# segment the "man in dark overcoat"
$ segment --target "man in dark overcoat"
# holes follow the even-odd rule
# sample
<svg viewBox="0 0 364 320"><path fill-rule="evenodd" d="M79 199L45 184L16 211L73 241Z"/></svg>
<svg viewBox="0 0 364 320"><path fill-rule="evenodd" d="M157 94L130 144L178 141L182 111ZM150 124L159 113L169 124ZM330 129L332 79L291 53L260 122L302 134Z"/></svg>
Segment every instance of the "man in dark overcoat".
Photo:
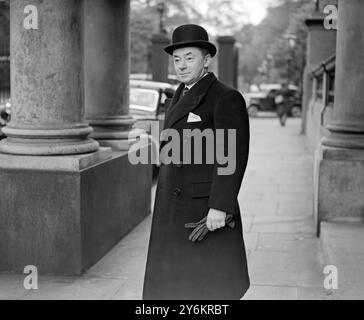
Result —
<svg viewBox="0 0 364 320"><path fill-rule="evenodd" d="M196 150L192 148L191 162L184 162L183 147L178 161L164 164L162 154L169 141L161 141L161 165L158 179L143 289L143 299L240 299L248 289L250 284L242 228L242 222L237 197L248 161L250 132L249 127L249 120L244 99L239 92L219 81L208 69L212 58L216 53L216 48L208 39L208 34L201 26L189 24L175 28L172 37L172 43L164 49L168 54L172 55L176 73L181 82L167 110L163 133L178 132L181 145L190 142L202 148L202 161L194 161ZM213 139L217 150L222 143L225 156L229 151L228 130L235 132L234 147L234 170L223 174L219 170L230 164L222 164L215 155L213 161L207 161L207 151L202 144L190 140L195 136L183 134L186 129L203 131L209 128L214 134L219 129L224 131L223 139ZM189 240L190 229L185 228L186 223L197 222L205 217L209 232L203 240L193 242ZM225 223L226 215L233 215L236 227L230 228Z"/></svg>

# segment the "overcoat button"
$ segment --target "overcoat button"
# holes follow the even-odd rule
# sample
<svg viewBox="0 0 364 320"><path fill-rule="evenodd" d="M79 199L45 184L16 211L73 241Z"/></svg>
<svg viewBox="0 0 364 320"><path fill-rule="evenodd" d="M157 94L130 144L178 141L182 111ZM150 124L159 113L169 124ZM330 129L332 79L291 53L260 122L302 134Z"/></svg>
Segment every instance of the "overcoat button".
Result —
<svg viewBox="0 0 364 320"><path fill-rule="evenodd" d="M181 189L179 188L175 188L173 191L173 195L175 196L179 196L181 192Z"/></svg>

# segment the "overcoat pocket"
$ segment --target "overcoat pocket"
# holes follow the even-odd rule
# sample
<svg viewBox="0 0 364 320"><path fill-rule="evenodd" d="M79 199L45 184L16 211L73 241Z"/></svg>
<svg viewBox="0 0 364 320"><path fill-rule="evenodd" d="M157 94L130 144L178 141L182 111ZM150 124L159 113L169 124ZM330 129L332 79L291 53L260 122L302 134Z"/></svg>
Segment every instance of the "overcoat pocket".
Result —
<svg viewBox="0 0 364 320"><path fill-rule="evenodd" d="M209 197L210 193L211 185L211 181L207 182L201 182L191 183L191 190L192 198L202 198Z"/></svg>

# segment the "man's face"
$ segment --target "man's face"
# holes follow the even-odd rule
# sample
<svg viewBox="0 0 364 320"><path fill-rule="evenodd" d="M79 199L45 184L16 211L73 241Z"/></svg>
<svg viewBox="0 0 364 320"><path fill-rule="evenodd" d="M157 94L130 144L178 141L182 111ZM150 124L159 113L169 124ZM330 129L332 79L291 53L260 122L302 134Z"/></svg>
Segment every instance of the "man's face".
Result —
<svg viewBox="0 0 364 320"><path fill-rule="evenodd" d="M199 48L193 47L185 47L174 50L173 55L174 66L176 74L179 80L183 83L187 85L191 84L197 81L204 73L204 68L208 67L211 61L211 57L208 53L205 57L202 52Z"/></svg>

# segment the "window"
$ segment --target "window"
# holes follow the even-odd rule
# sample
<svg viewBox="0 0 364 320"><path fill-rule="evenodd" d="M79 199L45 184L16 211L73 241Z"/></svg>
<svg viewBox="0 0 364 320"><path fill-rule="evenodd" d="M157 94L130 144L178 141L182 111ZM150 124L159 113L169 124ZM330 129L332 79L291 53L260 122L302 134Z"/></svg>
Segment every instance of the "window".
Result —
<svg viewBox="0 0 364 320"><path fill-rule="evenodd" d="M130 109L144 110L145 111L155 112L158 106L159 95L158 91L149 89L134 88L130 88Z"/></svg>

